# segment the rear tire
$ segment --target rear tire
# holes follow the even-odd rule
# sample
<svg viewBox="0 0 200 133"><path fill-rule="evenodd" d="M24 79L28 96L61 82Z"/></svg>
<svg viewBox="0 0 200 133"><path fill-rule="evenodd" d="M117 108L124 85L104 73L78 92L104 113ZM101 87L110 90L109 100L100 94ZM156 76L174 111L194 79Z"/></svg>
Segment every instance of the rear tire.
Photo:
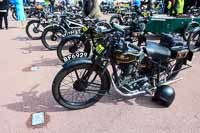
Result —
<svg viewBox="0 0 200 133"><path fill-rule="evenodd" d="M187 42L188 47L191 52L198 52L200 49L200 31L192 33L191 33Z"/></svg>
<svg viewBox="0 0 200 133"><path fill-rule="evenodd" d="M172 71L172 72L175 72L167 77L167 81L175 79L179 72L179 71L176 70L179 70L182 68L184 61L184 59L177 59L174 67ZM178 72L176 72L174 71L176 71Z"/></svg>
<svg viewBox="0 0 200 133"><path fill-rule="evenodd" d="M192 23L190 24L184 29L183 38L186 42L187 41L189 37L190 33L190 31L193 31L191 30L199 26L199 24L197 23Z"/></svg>

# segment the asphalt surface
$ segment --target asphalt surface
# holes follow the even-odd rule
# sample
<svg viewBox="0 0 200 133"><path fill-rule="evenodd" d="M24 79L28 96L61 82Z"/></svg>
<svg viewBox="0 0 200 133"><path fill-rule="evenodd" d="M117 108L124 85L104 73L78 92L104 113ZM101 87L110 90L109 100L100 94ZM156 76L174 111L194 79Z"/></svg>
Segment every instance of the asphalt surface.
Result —
<svg viewBox="0 0 200 133"><path fill-rule="evenodd" d="M115 91L112 91L112 97L105 96L102 100L93 106L82 110L70 111L58 105L52 96L51 89L52 82L56 74L61 68L61 62L59 62L55 51L47 51L43 46L40 41L33 41L28 39L25 33L25 30L17 28L18 23L10 19L9 30L0 30L0 42L1 46L0 53L0 81L1 85L0 102L0 132L3 133L80 133L200 133L200 61L200 54L195 54L195 57L192 62L193 67L181 73L178 77L183 77L183 80L173 85L176 91L176 97L174 103L168 108L164 108L154 103L150 100L151 98L146 96L128 99L118 95ZM45 126L37 127L30 127L30 119L31 113L45 111L48 117L48 122Z"/></svg>

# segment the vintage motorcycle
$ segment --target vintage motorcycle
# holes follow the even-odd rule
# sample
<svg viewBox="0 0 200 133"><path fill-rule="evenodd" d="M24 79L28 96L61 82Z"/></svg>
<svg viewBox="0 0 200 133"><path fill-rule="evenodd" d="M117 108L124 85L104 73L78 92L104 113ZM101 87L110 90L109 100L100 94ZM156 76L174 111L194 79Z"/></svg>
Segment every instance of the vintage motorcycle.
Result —
<svg viewBox="0 0 200 133"><path fill-rule="evenodd" d="M148 94L153 96L153 100L158 102L167 107L171 105L175 97L175 92L173 88L168 85L179 80L175 78L179 72L190 67L186 62L192 60L193 53L189 51L185 45L180 43L173 45L164 39L169 37L164 35L164 36L160 43L147 42L145 47L139 47L124 39L123 36L125 31L124 27L114 23L111 29L102 30L101 33L107 35L104 39L98 43L96 47L93 50L93 54L89 59L86 53L83 52L71 54L66 56L67 61L61 70L56 76L53 82L52 88L52 92L55 99L60 105L69 109L80 109L88 107L99 101L103 96L108 94L112 84L113 88L121 95L127 97L135 97L133 96Z"/></svg>

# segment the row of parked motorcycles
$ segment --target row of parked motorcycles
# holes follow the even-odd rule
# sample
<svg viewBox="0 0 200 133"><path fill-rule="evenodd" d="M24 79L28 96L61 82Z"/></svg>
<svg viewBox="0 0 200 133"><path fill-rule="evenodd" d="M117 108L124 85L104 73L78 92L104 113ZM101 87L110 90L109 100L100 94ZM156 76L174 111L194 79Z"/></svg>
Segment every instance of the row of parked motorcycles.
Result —
<svg viewBox="0 0 200 133"><path fill-rule="evenodd" d="M58 59L63 62L63 67L57 74L54 79L52 87L52 92L55 99L60 105L69 109L80 109L88 107L96 103L104 96L113 96L109 89L113 88L119 94L125 97L134 97L144 95L148 95L152 96L152 100L166 107L170 106L174 100L175 96L175 90L169 85L180 80L177 76L181 71L191 67L188 63L188 61L192 61L193 54L199 50L200 46L200 38L199 40L200 29L196 28L192 31L186 41L174 38L174 36L167 34L156 34L160 41L158 42L153 42L149 41L145 32L145 25L148 20L137 10L133 10L127 19L119 22L117 22L111 18L109 22L105 20L96 19L92 19L88 17L83 17L83 14L79 11L74 10L55 13L51 13L41 10L38 14L38 18L30 20L26 27L26 32L29 38L33 40L41 39L43 45L50 50L57 50Z"/></svg>

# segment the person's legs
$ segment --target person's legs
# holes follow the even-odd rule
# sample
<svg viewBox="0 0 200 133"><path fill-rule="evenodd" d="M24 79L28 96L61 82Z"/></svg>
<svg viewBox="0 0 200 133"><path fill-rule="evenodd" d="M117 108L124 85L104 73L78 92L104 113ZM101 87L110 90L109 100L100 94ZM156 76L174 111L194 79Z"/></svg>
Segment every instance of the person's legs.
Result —
<svg viewBox="0 0 200 133"><path fill-rule="evenodd" d="M7 16L8 18L8 13L6 12L5 11L4 16L5 28L8 29L8 19Z"/></svg>
<svg viewBox="0 0 200 133"><path fill-rule="evenodd" d="M2 24L2 18L3 20L2 12L0 12L0 29L3 29Z"/></svg>

